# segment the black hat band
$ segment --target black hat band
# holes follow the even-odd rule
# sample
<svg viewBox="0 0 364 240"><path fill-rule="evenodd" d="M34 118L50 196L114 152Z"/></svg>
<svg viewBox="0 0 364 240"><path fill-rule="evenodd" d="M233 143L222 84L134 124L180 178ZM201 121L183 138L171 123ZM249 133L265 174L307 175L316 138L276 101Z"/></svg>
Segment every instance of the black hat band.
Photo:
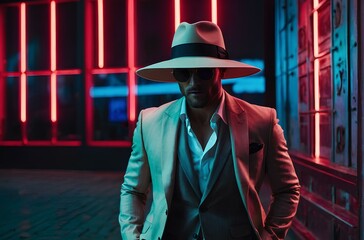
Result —
<svg viewBox="0 0 364 240"><path fill-rule="evenodd" d="M228 53L225 49L215 45L202 43L190 43L186 44L183 44L172 47L172 58L184 57L189 56L199 56L212 57L222 59L228 59Z"/></svg>

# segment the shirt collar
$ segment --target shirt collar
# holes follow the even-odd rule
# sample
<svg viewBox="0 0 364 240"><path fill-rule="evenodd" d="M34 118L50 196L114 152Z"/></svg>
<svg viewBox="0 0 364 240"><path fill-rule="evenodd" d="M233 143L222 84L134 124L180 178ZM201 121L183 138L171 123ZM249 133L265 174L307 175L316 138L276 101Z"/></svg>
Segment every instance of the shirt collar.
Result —
<svg viewBox="0 0 364 240"><path fill-rule="evenodd" d="M226 125L227 123L226 119L225 106L225 92L223 91L222 97L221 101L217 107L216 111L215 111L210 120L210 122L216 123L219 118L221 118ZM184 98L183 96L182 103L180 114L180 119L184 121L186 121L186 119L189 123L189 119L187 115L186 102L185 96Z"/></svg>

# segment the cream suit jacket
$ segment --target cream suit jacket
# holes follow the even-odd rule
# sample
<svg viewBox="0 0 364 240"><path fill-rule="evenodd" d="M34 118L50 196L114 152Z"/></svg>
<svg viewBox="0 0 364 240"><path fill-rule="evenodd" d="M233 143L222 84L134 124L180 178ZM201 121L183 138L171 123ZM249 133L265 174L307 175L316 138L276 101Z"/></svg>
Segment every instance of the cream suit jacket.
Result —
<svg viewBox="0 0 364 240"><path fill-rule="evenodd" d="M254 105L231 96L225 92L225 106L231 141L234 171L242 202L246 208L253 228L256 232L258 238L267 239L283 239L287 232L296 211L299 200L300 190L299 182L289 155L282 129L278 124L275 109ZM178 128L180 123L180 113L182 98L156 108L152 108L141 111L134 133L131 154L121 189L119 223L120 223L122 239L139 239L156 240L162 237L172 199L175 176ZM258 193L265 177L267 177L272 191L272 200L267 215L262 206ZM251 146L259 146L255 151Z"/></svg>

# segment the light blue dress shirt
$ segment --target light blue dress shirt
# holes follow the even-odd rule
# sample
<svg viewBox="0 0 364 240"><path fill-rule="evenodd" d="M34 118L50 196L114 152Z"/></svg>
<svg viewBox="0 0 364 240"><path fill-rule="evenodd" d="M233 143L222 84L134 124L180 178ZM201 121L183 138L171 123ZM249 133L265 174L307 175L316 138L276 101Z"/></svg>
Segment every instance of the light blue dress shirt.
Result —
<svg viewBox="0 0 364 240"><path fill-rule="evenodd" d="M222 119L226 124L225 111L225 94L223 94L221 102L212 116L210 120L210 126L213 131L207 143L205 148L203 149L194 132L191 126L189 118L187 114L186 104L186 100L184 97L182 104L180 115L181 120L185 123L187 131L187 137L193 163L193 169L197 174L199 181L200 189L202 193L205 191L208 181L213 164L218 139L217 139L219 128L219 120Z"/></svg>

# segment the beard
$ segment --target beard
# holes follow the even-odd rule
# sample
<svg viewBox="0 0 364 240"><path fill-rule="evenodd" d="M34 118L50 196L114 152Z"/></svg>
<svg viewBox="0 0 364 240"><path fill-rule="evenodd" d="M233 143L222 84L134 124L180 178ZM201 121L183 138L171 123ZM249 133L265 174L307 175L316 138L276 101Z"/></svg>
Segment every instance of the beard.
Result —
<svg viewBox="0 0 364 240"><path fill-rule="evenodd" d="M186 100L187 106L191 108L205 108L216 103L221 96L222 92L221 81L220 84L205 85L201 84L196 84L189 86L184 87L183 84L179 83L179 87L182 94L183 95L185 96Z"/></svg>
<svg viewBox="0 0 364 240"><path fill-rule="evenodd" d="M195 96L194 94L190 94L186 96L186 101L188 106L192 108L203 108L207 106L209 102L207 97L205 96Z"/></svg>

